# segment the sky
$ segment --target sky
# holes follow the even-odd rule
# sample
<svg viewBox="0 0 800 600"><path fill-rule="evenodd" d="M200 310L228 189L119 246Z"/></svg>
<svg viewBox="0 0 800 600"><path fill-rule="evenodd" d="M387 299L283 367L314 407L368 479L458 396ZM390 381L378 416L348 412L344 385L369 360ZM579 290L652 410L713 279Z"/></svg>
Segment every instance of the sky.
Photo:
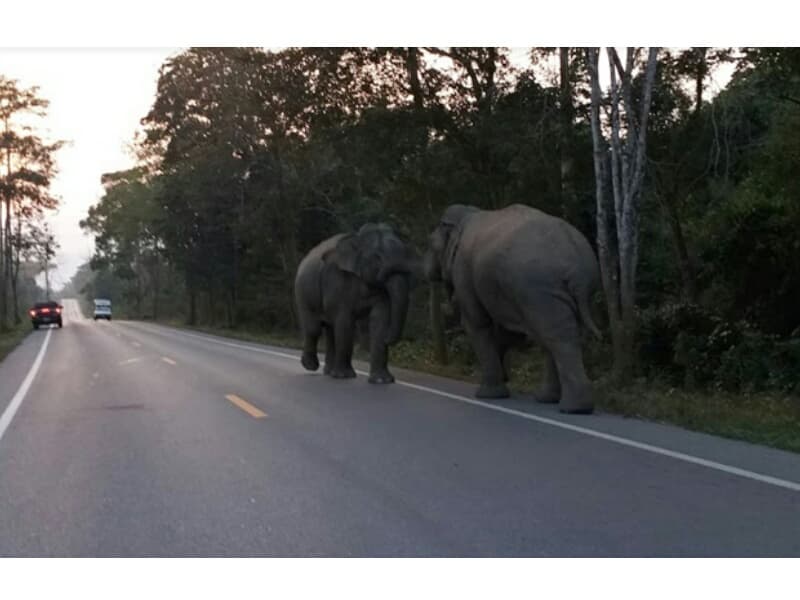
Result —
<svg viewBox="0 0 800 600"><path fill-rule="evenodd" d="M55 259L56 268L50 276L56 289L67 282L79 265L88 260L93 252L93 239L81 231L78 224L86 215L89 207L98 201L102 193L100 177L104 173L132 167L135 161L128 148L140 126L139 121L148 111L154 100L159 66L178 48L148 49L78 49L16 50L0 49L0 74L19 81L22 87L39 86L39 96L50 101L47 118L38 120L37 129L47 140L64 140L68 143L57 154L59 174L52 184L52 192L61 198L61 208L48 219L61 247Z"/></svg>

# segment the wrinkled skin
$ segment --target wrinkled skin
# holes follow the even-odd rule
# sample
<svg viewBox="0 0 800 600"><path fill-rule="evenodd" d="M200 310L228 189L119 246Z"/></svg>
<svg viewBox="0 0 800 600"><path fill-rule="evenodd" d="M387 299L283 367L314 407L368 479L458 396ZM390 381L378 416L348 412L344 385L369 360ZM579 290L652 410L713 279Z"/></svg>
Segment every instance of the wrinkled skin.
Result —
<svg viewBox="0 0 800 600"><path fill-rule="evenodd" d="M303 366L308 370L318 370L317 343L324 330L326 341L325 373L337 379L357 376L351 364L357 325L360 320L368 320L370 355L370 383L393 383L394 378L388 369L388 347L400 339L408 310L410 291L415 279L421 275L418 258L387 224L366 224L355 234L339 234L324 241L310 251L299 265L295 281L295 296L300 324L304 335Z"/></svg>
<svg viewBox="0 0 800 600"><path fill-rule="evenodd" d="M543 387L535 394L540 402L559 403L560 411L571 413L590 413L593 409L591 385L584 368L581 345L581 326L600 336L589 312L589 299L598 288L599 269L592 249L583 235L566 222L530 207L516 204L496 211L485 211L465 205L450 205L430 237L430 249L425 258L425 268L427 279L443 281L458 309L482 369L481 383L476 395L482 398L500 398L509 396L505 358L507 350L527 338L539 343L546 353L547 365Z"/></svg>

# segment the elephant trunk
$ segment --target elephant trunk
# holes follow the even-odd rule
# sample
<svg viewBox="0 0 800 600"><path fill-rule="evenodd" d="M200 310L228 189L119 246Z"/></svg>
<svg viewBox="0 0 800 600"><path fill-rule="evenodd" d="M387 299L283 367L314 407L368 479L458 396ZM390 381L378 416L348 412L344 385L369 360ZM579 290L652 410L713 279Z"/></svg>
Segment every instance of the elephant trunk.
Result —
<svg viewBox="0 0 800 600"><path fill-rule="evenodd" d="M428 250L425 254L422 260L421 273L428 282L442 281L441 270L437 258L432 250Z"/></svg>
<svg viewBox="0 0 800 600"><path fill-rule="evenodd" d="M399 340L403 330L409 307L409 283L407 274L399 273L395 273L388 277L386 281L386 288L388 292L390 303L390 316L389 325L386 338L386 343L390 345L395 343Z"/></svg>

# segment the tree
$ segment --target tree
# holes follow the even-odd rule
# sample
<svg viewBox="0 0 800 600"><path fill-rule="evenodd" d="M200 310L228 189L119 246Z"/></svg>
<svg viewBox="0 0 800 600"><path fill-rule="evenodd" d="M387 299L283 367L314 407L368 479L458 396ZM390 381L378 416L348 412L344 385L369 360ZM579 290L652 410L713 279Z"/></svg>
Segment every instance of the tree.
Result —
<svg viewBox="0 0 800 600"><path fill-rule="evenodd" d="M90 208L87 218L79 222L82 228L95 235L95 253L91 262L99 268L108 267L117 278L132 283L129 293L134 298L133 316L142 317L144 313L143 303L149 290L152 300L152 313L155 318L158 314L163 256L162 236L165 222L163 213L157 201L160 189L158 179L148 180L141 169L132 169L126 171L104 174L101 179L105 189L105 193L98 204Z"/></svg>
<svg viewBox="0 0 800 600"><path fill-rule="evenodd" d="M624 66L615 48L606 48L610 79L608 123L601 122L601 94L599 70L599 48L591 48L586 50L591 80L591 122L593 134L597 214L597 243L603 286L605 292L611 331L614 356L613 379L623 382L631 377L634 357L636 290L636 271L639 253L638 238L639 234L640 204L646 164L646 146L648 121L657 65L658 47L649 49L640 101L635 104L633 87L634 67L640 50L628 47ZM611 199L606 188L606 178L610 175ZM608 126L609 138L607 142L603 129L604 124Z"/></svg>
<svg viewBox="0 0 800 600"><path fill-rule="evenodd" d="M49 274L54 267L51 263L60 247L46 222L33 222L28 224L26 234L18 243L22 251L17 254L14 278L16 280L20 264L21 257L38 265L39 272L43 272L45 279L45 298L49 300L51 296L51 288Z"/></svg>
<svg viewBox="0 0 800 600"><path fill-rule="evenodd" d="M15 269L15 256L19 255L20 247L14 248L15 239L21 244L21 221L39 217L46 210L55 208L59 202L49 191L50 183L56 172L54 154L61 147L62 142L46 143L26 124L25 119L46 116L47 101L38 97L36 88L20 88L15 80L10 80L0 76L0 121L3 129L0 139L0 155L2 162L0 181L0 329L7 327L10 306L18 307L17 289L18 265ZM12 302L8 297L9 286L12 292ZM15 320L19 319L18 311L15 307Z"/></svg>
<svg viewBox="0 0 800 600"><path fill-rule="evenodd" d="M433 124L430 113L426 112L425 94L421 83L420 70L420 49L415 47L405 48L405 62L409 86L413 100L414 111L425 125L423 130L424 142L427 152L427 144ZM429 282L429 305L431 329L433 338L435 359L440 364L447 364L448 360L444 323L442 312L442 285L438 282ZM427 196L426 203L430 219L434 218L434 210L432 200L430 195L431 191L428 181L427 161L422 161L423 169L421 175L421 184Z"/></svg>

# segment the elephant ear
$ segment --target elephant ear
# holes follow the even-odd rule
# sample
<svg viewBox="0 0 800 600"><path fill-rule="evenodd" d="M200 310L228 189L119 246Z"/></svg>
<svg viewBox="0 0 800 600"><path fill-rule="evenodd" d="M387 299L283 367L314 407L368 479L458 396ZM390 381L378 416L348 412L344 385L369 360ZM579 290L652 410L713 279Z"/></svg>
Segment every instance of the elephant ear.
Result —
<svg viewBox="0 0 800 600"><path fill-rule="evenodd" d="M328 263L334 264L341 270L360 276L359 269L359 263L360 249L357 236L350 234L343 237L337 242L336 246L323 255L323 260Z"/></svg>
<svg viewBox="0 0 800 600"><path fill-rule="evenodd" d="M437 227L443 236L444 246L441 256L441 267L442 275L445 281L451 280L453 266L457 253L460 240L467 217L479 211L479 208L469 205L455 204L449 206L445 211Z"/></svg>
<svg viewBox="0 0 800 600"><path fill-rule="evenodd" d="M447 240L442 259L442 271L445 281L452 282L452 271L460 241L462 230L462 226L448 226L449 231L447 235Z"/></svg>
<svg viewBox="0 0 800 600"><path fill-rule="evenodd" d="M457 205L453 205L446 212L439 226L446 231L446 243L442 257L442 271L445 281L452 281L452 270L457 254L464 228L468 216L480 210L471 206Z"/></svg>

